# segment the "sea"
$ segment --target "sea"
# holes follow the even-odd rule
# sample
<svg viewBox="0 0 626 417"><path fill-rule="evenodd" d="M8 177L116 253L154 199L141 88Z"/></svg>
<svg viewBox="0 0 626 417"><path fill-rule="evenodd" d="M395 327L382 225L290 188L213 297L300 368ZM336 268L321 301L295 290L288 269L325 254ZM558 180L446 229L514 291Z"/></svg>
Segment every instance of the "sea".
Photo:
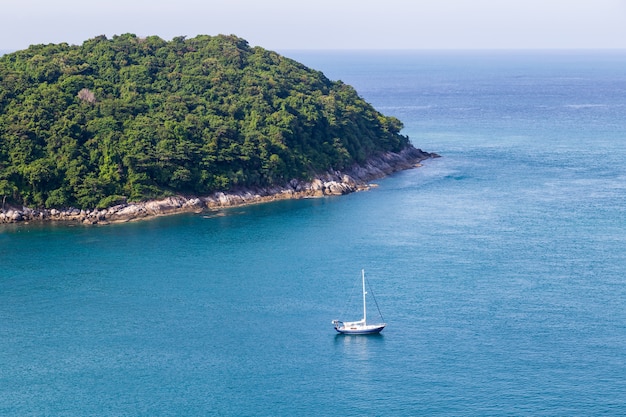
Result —
<svg viewBox="0 0 626 417"><path fill-rule="evenodd" d="M0 227L0 416L569 416L626 415L626 51L545 51L283 51L290 57L354 87L360 95L382 113L399 118L414 146L442 156L376 182L371 190L338 197L287 201L107 226L19 224ZM337 335L330 321L361 319L360 289L361 269L370 283L368 316L377 321L378 307L387 327L377 336Z"/></svg>

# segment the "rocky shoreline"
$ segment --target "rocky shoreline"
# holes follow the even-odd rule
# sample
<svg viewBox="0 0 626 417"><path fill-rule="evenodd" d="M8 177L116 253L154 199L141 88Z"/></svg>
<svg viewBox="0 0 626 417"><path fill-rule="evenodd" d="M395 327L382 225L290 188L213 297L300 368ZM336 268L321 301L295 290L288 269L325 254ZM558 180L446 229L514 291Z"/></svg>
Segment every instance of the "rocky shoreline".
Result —
<svg viewBox="0 0 626 417"><path fill-rule="evenodd" d="M54 209L40 209L7 207L0 211L0 223L41 222L72 222L92 225L125 222L172 214L188 212L199 212L287 199L311 198L342 195L370 188L370 181L384 177L395 172L420 166L420 161L440 156L433 153L428 153L413 147L408 147L399 153L387 152L368 159L364 165L356 165L346 171L332 171L318 176L310 182L294 180L282 187L250 188L232 190L228 193L218 192L204 197L176 195L157 200L116 205L107 209L82 210L71 208L62 210Z"/></svg>

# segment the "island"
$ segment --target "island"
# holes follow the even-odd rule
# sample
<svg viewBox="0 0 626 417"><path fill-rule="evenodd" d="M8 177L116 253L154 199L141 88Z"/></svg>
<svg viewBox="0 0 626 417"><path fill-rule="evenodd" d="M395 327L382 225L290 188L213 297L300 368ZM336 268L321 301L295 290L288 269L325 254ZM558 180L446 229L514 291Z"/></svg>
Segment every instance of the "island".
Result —
<svg viewBox="0 0 626 417"><path fill-rule="evenodd" d="M401 132L403 125L397 118L382 115L345 83L328 79L324 74L270 50L252 46L235 35L176 37L169 42L157 36L143 37L125 34L111 37L101 36L86 41L81 45L58 44L38 45L0 57L0 223L41 220L71 220L94 225L180 212L206 210L282 199L339 195L367 188L371 180L418 165L423 159L438 156L415 148Z"/></svg>

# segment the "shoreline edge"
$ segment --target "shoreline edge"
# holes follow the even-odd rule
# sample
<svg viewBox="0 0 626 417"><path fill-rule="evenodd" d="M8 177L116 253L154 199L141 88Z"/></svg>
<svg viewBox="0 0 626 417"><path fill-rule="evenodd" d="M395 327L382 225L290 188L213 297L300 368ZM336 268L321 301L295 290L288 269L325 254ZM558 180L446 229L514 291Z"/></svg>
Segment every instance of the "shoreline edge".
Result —
<svg viewBox="0 0 626 417"><path fill-rule="evenodd" d="M371 181L385 177L396 172L421 166L420 162L427 159L441 157L437 154L425 152L410 145L398 153L384 152L371 157L362 165L355 165L343 171L330 170L324 174L318 175L311 181L293 180L282 186L238 188L231 189L227 192L216 192L203 197L176 195L153 200L120 204L105 209L83 210L74 208L60 209L36 209L25 207L19 208L8 206L0 210L0 224L40 222L68 222L89 225L102 225L148 219L160 216L193 212L198 213L254 204L290 199L316 198L342 195L369 189Z"/></svg>

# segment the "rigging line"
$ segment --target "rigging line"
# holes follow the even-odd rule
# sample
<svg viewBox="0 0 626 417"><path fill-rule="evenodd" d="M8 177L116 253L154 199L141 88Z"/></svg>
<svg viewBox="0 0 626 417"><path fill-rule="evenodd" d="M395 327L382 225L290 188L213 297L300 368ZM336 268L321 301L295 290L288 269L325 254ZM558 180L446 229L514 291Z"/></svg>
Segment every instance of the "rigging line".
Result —
<svg viewBox="0 0 626 417"><path fill-rule="evenodd" d="M383 317L379 307L373 290L372 287L369 282L369 279L366 277L365 279L370 292L371 292L373 298L377 308L379 314L383 322L384 322L384 317Z"/></svg>
<svg viewBox="0 0 626 417"><path fill-rule="evenodd" d="M349 297L347 298L342 311L340 317L345 317L348 311L348 307L352 305L356 293L356 289L357 289L359 283L355 280Z"/></svg>

